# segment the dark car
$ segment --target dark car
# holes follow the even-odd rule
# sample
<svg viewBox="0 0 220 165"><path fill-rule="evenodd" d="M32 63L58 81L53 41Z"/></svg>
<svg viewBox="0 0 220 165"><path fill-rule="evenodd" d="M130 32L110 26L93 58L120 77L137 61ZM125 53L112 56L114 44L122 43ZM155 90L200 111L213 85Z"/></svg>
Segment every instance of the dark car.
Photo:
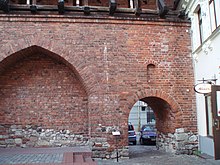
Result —
<svg viewBox="0 0 220 165"><path fill-rule="evenodd" d="M156 135L157 137L155 125L147 124L148 125L143 125L140 132L140 144L156 144Z"/></svg>
<svg viewBox="0 0 220 165"><path fill-rule="evenodd" d="M136 133L135 133L133 125L129 123L128 126L128 139L129 143L133 143L131 144L136 145Z"/></svg>

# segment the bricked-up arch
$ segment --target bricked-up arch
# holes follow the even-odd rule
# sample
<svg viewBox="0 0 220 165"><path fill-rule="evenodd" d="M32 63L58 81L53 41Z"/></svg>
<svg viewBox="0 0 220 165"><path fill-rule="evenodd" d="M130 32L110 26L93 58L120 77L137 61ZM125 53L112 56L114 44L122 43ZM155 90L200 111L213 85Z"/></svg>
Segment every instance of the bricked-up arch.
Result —
<svg viewBox="0 0 220 165"><path fill-rule="evenodd" d="M37 33L32 34L34 35L27 36L23 38L16 38L16 40L12 40L6 43L5 44L3 48L0 52L0 62L6 63L2 61L4 61L10 59L12 54L15 55L20 54L14 58L18 58L22 57L25 52L33 51L38 50L36 51L47 52L48 55L52 55L54 57L52 58L57 58L63 62L73 70L76 74L83 85L87 93L90 94L99 93L96 91L100 91L100 87L98 79L95 74L92 70L90 65L92 61L90 60L91 56L87 56L83 58L82 58L78 55L77 51L73 51L71 47L64 44L63 40L61 41L52 40L49 38L43 38ZM4 63L3 65L0 63L0 69L4 69ZM69 43L70 45L72 41L67 41L64 42L71 42ZM80 47L76 48L80 50Z"/></svg>
<svg viewBox="0 0 220 165"><path fill-rule="evenodd" d="M155 75L154 71L155 73L155 65L153 64L148 64L147 67L147 77L149 84L153 78L154 74Z"/></svg>
<svg viewBox="0 0 220 165"><path fill-rule="evenodd" d="M0 64L1 71L0 76L0 117L1 125L6 127L13 125L18 125L24 129L27 125L38 127L41 127L45 129L53 129L58 131L63 130L67 130L75 134L88 135L88 96L84 86L76 70L62 58L51 52L37 46L31 47L13 54L7 58L4 59Z"/></svg>
<svg viewBox="0 0 220 165"><path fill-rule="evenodd" d="M38 53L45 54L53 59L61 62L70 68L82 85L86 93L88 93L88 90L85 85L83 81L81 76L80 76L78 72L75 68L75 67L62 57L57 54L39 46L35 45L28 47L20 50L16 52L11 55L8 56L0 62L0 73L4 71L9 67L14 65L17 61L22 61L22 59L33 54Z"/></svg>

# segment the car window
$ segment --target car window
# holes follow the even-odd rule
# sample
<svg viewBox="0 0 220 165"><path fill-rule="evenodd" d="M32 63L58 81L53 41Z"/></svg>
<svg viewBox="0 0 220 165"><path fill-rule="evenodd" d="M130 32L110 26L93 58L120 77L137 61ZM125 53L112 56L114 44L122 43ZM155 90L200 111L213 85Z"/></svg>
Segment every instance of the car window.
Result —
<svg viewBox="0 0 220 165"><path fill-rule="evenodd" d="M128 125L128 129L129 131L134 130L133 126L132 125Z"/></svg>
<svg viewBox="0 0 220 165"><path fill-rule="evenodd" d="M153 126L144 126L142 130L145 131L156 131L155 127Z"/></svg>

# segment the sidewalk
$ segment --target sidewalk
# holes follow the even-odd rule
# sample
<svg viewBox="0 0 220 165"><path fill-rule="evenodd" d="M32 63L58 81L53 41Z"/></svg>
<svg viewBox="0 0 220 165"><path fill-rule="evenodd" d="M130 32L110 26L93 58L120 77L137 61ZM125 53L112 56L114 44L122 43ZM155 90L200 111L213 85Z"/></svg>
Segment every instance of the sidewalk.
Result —
<svg viewBox="0 0 220 165"><path fill-rule="evenodd" d="M17 165L28 165L32 164L37 165L71 165L78 164L82 165L85 164L89 165L93 165L97 164L91 159L91 154L92 156L91 150L87 147L83 146L85 147L73 147L53 148L0 148L0 165L12 165L10 164Z"/></svg>
<svg viewBox="0 0 220 165"><path fill-rule="evenodd" d="M89 147L74 147L52 148L0 148L0 165L98 165L130 165L220 165L220 160L215 160L211 157L204 157L202 158L197 156L191 155L177 155L165 152L160 150L158 151L155 146L136 145L132 146L129 146L130 154L130 159L119 159L119 162L116 162L116 159L112 160L100 160L98 158L96 162L94 162L91 157L92 153Z"/></svg>
<svg viewBox="0 0 220 165"><path fill-rule="evenodd" d="M220 160L215 160L211 157L203 158L193 155L184 155L186 154L181 155L177 155L172 153L168 153L164 151L160 150L157 150L155 146L139 145L130 145L129 147L130 159L119 159L119 162L116 162L116 159L112 160L96 160L98 164L99 165L220 165Z"/></svg>

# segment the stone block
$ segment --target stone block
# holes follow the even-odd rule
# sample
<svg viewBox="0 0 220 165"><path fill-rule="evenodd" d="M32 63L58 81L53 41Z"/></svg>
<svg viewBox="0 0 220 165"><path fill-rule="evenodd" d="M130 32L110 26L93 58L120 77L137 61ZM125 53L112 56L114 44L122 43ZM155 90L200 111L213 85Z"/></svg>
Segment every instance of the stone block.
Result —
<svg viewBox="0 0 220 165"><path fill-rule="evenodd" d="M22 144L22 139L21 138L17 138L13 141L15 141L15 144Z"/></svg>
<svg viewBox="0 0 220 165"><path fill-rule="evenodd" d="M15 132L15 136L22 136L23 135L21 130L16 130Z"/></svg>
<svg viewBox="0 0 220 165"><path fill-rule="evenodd" d="M179 128L174 131L177 133L184 133L185 131L185 129L183 128Z"/></svg>
<svg viewBox="0 0 220 165"><path fill-rule="evenodd" d="M106 142L108 140L105 138L94 138L90 140L96 142L101 143Z"/></svg>
<svg viewBox="0 0 220 165"><path fill-rule="evenodd" d="M17 146L14 144L8 144L7 147L9 148L13 148Z"/></svg>
<svg viewBox="0 0 220 165"><path fill-rule="evenodd" d="M170 150L168 152L174 153L175 151L174 145L170 143L168 149Z"/></svg>
<svg viewBox="0 0 220 165"><path fill-rule="evenodd" d="M17 129L17 126L15 125L11 125L10 128L13 129Z"/></svg>
<svg viewBox="0 0 220 165"><path fill-rule="evenodd" d="M115 150L111 155L110 157L113 159L117 157L117 152Z"/></svg>
<svg viewBox="0 0 220 165"><path fill-rule="evenodd" d="M184 143L182 142L175 142L176 151L177 150L179 150L184 147Z"/></svg>
<svg viewBox="0 0 220 165"><path fill-rule="evenodd" d="M46 136L45 132L41 132L43 133L40 133L40 137L45 137Z"/></svg>
<svg viewBox="0 0 220 165"><path fill-rule="evenodd" d="M30 139L30 141L34 142L38 141L38 137L34 136L31 136Z"/></svg>
<svg viewBox="0 0 220 165"><path fill-rule="evenodd" d="M106 127L106 131L107 133L111 133L112 131L112 127L108 127L110 126Z"/></svg>
<svg viewBox="0 0 220 165"><path fill-rule="evenodd" d="M7 139L5 140L6 144L14 144L15 142L15 140L13 139Z"/></svg>
<svg viewBox="0 0 220 165"><path fill-rule="evenodd" d="M9 135L0 135L0 139L5 139L9 138Z"/></svg>
<svg viewBox="0 0 220 165"><path fill-rule="evenodd" d="M50 146L50 143L48 141L44 140L41 140L37 141L36 145L39 146Z"/></svg>
<svg viewBox="0 0 220 165"><path fill-rule="evenodd" d="M104 142L103 145L103 147L110 147L110 144L106 142Z"/></svg>
<svg viewBox="0 0 220 165"><path fill-rule="evenodd" d="M110 159L110 155L108 155L110 154L106 155L106 159Z"/></svg>
<svg viewBox="0 0 220 165"><path fill-rule="evenodd" d="M52 132L46 132L45 135L46 137L50 137L52 134Z"/></svg>
<svg viewBox="0 0 220 165"><path fill-rule="evenodd" d="M186 133L176 133L174 134L175 140L180 141L187 141L188 139L188 134Z"/></svg>
<svg viewBox="0 0 220 165"><path fill-rule="evenodd" d="M33 132L33 129L31 128L27 130L29 131L27 132Z"/></svg>
<svg viewBox="0 0 220 165"><path fill-rule="evenodd" d="M26 147L35 147L36 142L29 141L27 142L26 143Z"/></svg>
<svg viewBox="0 0 220 165"><path fill-rule="evenodd" d="M120 155L124 157L129 157L129 150L125 150L127 149L123 150L120 152Z"/></svg>
<svg viewBox="0 0 220 165"><path fill-rule="evenodd" d="M12 133L17 131L17 129L11 129L10 132Z"/></svg>
<svg viewBox="0 0 220 165"><path fill-rule="evenodd" d="M84 144L85 146L89 146L89 141L85 141Z"/></svg>
<svg viewBox="0 0 220 165"><path fill-rule="evenodd" d="M67 134L64 135L65 138L69 138L69 135Z"/></svg>
<svg viewBox="0 0 220 165"><path fill-rule="evenodd" d="M29 129L33 126L30 125L26 125L25 128L27 129Z"/></svg>
<svg viewBox="0 0 220 165"><path fill-rule="evenodd" d="M32 136L39 136L41 134L35 130L34 129L31 133Z"/></svg>
<svg viewBox="0 0 220 165"><path fill-rule="evenodd" d="M171 138L175 137L174 136L173 134L169 133L168 132L168 137Z"/></svg>
<svg viewBox="0 0 220 165"><path fill-rule="evenodd" d="M198 141L198 137L195 135L193 135L189 137L189 142L194 142Z"/></svg>
<svg viewBox="0 0 220 165"><path fill-rule="evenodd" d="M6 144L0 144L0 148L6 148L7 147Z"/></svg>
<svg viewBox="0 0 220 165"><path fill-rule="evenodd" d="M61 147L62 145L62 144L58 142L53 144L55 147Z"/></svg>

